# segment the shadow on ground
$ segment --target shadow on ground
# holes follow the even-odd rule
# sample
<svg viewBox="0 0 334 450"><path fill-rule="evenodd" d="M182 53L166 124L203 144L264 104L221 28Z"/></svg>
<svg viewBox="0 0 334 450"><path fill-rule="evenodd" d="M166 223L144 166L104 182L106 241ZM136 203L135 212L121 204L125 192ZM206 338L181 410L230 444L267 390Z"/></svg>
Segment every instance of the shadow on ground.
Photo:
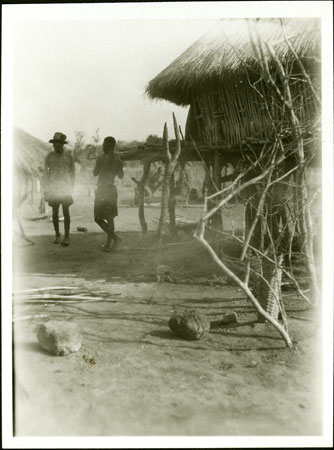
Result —
<svg viewBox="0 0 334 450"><path fill-rule="evenodd" d="M117 234L123 239L122 246L116 252L106 253L101 250L105 240L104 233L96 232L92 233L78 233L72 234L69 248L53 243L54 235L37 235L32 238L35 245L14 247L14 272L30 274L68 275L75 277L79 276L88 280L125 281L151 282L156 280L156 269L158 265L166 265L172 268L176 275L180 278L213 277L213 275L221 275L220 271L213 262L205 250L193 239L191 235L183 234L173 242L166 241L164 248L159 254L157 237L156 232L151 232L144 236L139 232L121 232Z"/></svg>

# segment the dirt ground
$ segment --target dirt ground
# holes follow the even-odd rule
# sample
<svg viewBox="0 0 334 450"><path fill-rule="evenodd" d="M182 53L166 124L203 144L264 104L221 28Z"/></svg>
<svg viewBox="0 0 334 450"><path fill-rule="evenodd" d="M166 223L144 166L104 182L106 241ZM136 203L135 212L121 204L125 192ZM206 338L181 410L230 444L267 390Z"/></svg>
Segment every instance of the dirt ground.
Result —
<svg viewBox="0 0 334 450"><path fill-rule="evenodd" d="M232 435L320 435L322 431L320 325L305 303L287 292L284 299L289 319L289 331L297 347L291 351L287 349L279 334L268 324L257 323L254 309L237 288L230 285L188 232L180 232L177 242L168 242L159 258L157 251L156 227L160 209L153 206L145 208L150 231L144 239L140 233L136 208L131 205L131 191L122 192L116 226L124 245L115 253L101 252L104 235L93 222L92 196L78 195L71 209L71 246L66 248L53 244L53 229L49 219L34 221L24 220L25 231L36 244L29 246L14 245L15 291L45 287L73 287L73 293L97 298L78 301L66 299L49 302L20 295L14 296L15 412L15 433L19 436L209 435L215 436ZM78 324L83 334L83 343L80 351L65 357L52 356L41 349L36 338L35 325L50 319L68 320ZM168 321L174 309L181 311L187 308L195 308L215 320L228 311L238 312L238 323L212 328L208 337L199 341L188 341L177 338L168 327ZM156 268L159 263L173 268L173 282L156 283ZM191 221L197 219L201 209L178 207L177 216ZM88 233L76 232L76 226L87 227ZM242 220L238 207L235 211L236 220Z"/></svg>

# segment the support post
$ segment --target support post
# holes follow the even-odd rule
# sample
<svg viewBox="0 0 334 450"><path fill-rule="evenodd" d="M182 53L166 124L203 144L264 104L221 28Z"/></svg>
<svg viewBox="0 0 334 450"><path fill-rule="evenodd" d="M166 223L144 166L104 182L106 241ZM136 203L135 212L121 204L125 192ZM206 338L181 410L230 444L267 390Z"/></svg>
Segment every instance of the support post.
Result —
<svg viewBox="0 0 334 450"><path fill-rule="evenodd" d="M164 173L162 185L161 209L161 211L158 228L158 235L159 241L162 237L163 229L165 221L165 217L167 212L169 195L170 172L171 156L169 150L168 133L167 122L164 126L163 137L163 141L164 149L166 157L164 164Z"/></svg>
<svg viewBox="0 0 334 450"><path fill-rule="evenodd" d="M205 181L205 188L208 196L210 196L216 192L217 192L217 190L214 185L212 170L213 165L211 161L206 162L208 170L206 174ZM215 226L214 217L210 217L208 220L208 224L209 226L214 228ZM214 200L208 200L208 207L210 211L215 205L216 204Z"/></svg>
<svg viewBox="0 0 334 450"><path fill-rule="evenodd" d="M143 173L142 177L138 185L139 196L138 203L138 210L139 220L142 230L143 235L147 234L148 229L147 224L145 218L144 206L145 202L145 185L148 178L150 169L151 163L147 161L144 162Z"/></svg>
<svg viewBox="0 0 334 450"><path fill-rule="evenodd" d="M170 192L170 183L171 177L175 169L181 150L180 134L176 119L173 112L173 119L174 129L176 141L176 150L172 155L169 149L168 130L166 122L164 126L163 137L163 144L165 156L165 167L164 176L162 184L162 193L161 208L161 212L158 229L158 237L160 241L162 238L163 228L165 223L165 219L167 212L169 202Z"/></svg>
<svg viewBox="0 0 334 450"><path fill-rule="evenodd" d="M213 174L212 172L214 182L218 189L222 188L221 187L221 174L222 166L219 151L215 149L214 153L213 168ZM213 218L212 222L213 228L214 228L220 231L223 231L223 227L222 210L220 209L217 213L213 215L212 220Z"/></svg>
<svg viewBox="0 0 334 450"><path fill-rule="evenodd" d="M40 203L39 208L40 214L44 214L46 213L45 200L44 193L44 189L43 180L40 180Z"/></svg>
<svg viewBox="0 0 334 450"><path fill-rule="evenodd" d="M176 224L175 209L176 205L175 192L175 178L174 171L171 175L169 183L169 198L168 202L169 220L169 226L171 235L176 235Z"/></svg>
<svg viewBox="0 0 334 450"><path fill-rule="evenodd" d="M33 175L30 179L30 184L31 188L30 193L30 202L33 207L34 199L34 180Z"/></svg>

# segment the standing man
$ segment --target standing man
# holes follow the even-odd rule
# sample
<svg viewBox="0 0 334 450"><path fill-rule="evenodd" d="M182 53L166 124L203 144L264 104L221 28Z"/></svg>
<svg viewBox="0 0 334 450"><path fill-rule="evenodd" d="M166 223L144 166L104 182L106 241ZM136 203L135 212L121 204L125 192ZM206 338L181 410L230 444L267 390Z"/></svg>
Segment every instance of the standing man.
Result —
<svg viewBox="0 0 334 450"><path fill-rule="evenodd" d="M115 185L115 178L116 176L121 179L124 175L123 168L123 163L115 154L115 146L116 142L113 137L105 137L103 144L103 151L104 153L97 158L94 170L94 176L98 176L97 186L94 207L94 217L95 221L107 234L107 239L106 243L103 247L103 250L108 252L111 251L111 242L113 239L113 250L120 244L121 240L115 233L114 218L118 216L117 199L117 189Z"/></svg>
<svg viewBox="0 0 334 450"><path fill-rule="evenodd" d="M71 152L64 150L64 145L67 144L66 135L60 132L56 132L53 138L48 141L53 144L54 151L50 152L46 157L45 162L44 183L45 199L52 208L52 220L56 236L54 242L56 244L60 243L64 246L69 246L70 219L69 208L73 201L72 195L75 178L75 164ZM59 230L59 209L61 203L63 212L65 236L62 242Z"/></svg>

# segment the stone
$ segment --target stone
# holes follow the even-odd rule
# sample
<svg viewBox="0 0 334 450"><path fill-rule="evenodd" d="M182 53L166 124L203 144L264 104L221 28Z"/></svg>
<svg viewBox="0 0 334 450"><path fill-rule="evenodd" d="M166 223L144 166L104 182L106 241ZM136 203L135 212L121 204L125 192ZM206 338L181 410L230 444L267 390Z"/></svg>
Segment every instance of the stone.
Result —
<svg viewBox="0 0 334 450"><path fill-rule="evenodd" d="M186 310L180 315L174 312L169 321L169 326L172 331L179 336L185 339L194 340L198 340L206 336L210 329L210 321L204 314L200 313L195 310Z"/></svg>
<svg viewBox="0 0 334 450"><path fill-rule="evenodd" d="M238 321L236 312L232 311L230 312L228 312L223 315L222 323L224 324L229 323L237 323Z"/></svg>
<svg viewBox="0 0 334 450"><path fill-rule="evenodd" d="M232 323L238 323L238 318L236 312L232 311L231 311L224 313L221 319L217 320L211 322L211 327L214 328L224 326L227 324Z"/></svg>
<svg viewBox="0 0 334 450"><path fill-rule="evenodd" d="M76 324L70 322L60 321L51 321L41 324L37 328L37 338L42 348L52 354L59 356L64 356L77 351L80 349L82 341L82 336Z"/></svg>
<svg viewBox="0 0 334 450"><path fill-rule="evenodd" d="M169 282L174 282L174 275L173 271L169 266L163 265L159 265L157 268L157 281L158 283Z"/></svg>

